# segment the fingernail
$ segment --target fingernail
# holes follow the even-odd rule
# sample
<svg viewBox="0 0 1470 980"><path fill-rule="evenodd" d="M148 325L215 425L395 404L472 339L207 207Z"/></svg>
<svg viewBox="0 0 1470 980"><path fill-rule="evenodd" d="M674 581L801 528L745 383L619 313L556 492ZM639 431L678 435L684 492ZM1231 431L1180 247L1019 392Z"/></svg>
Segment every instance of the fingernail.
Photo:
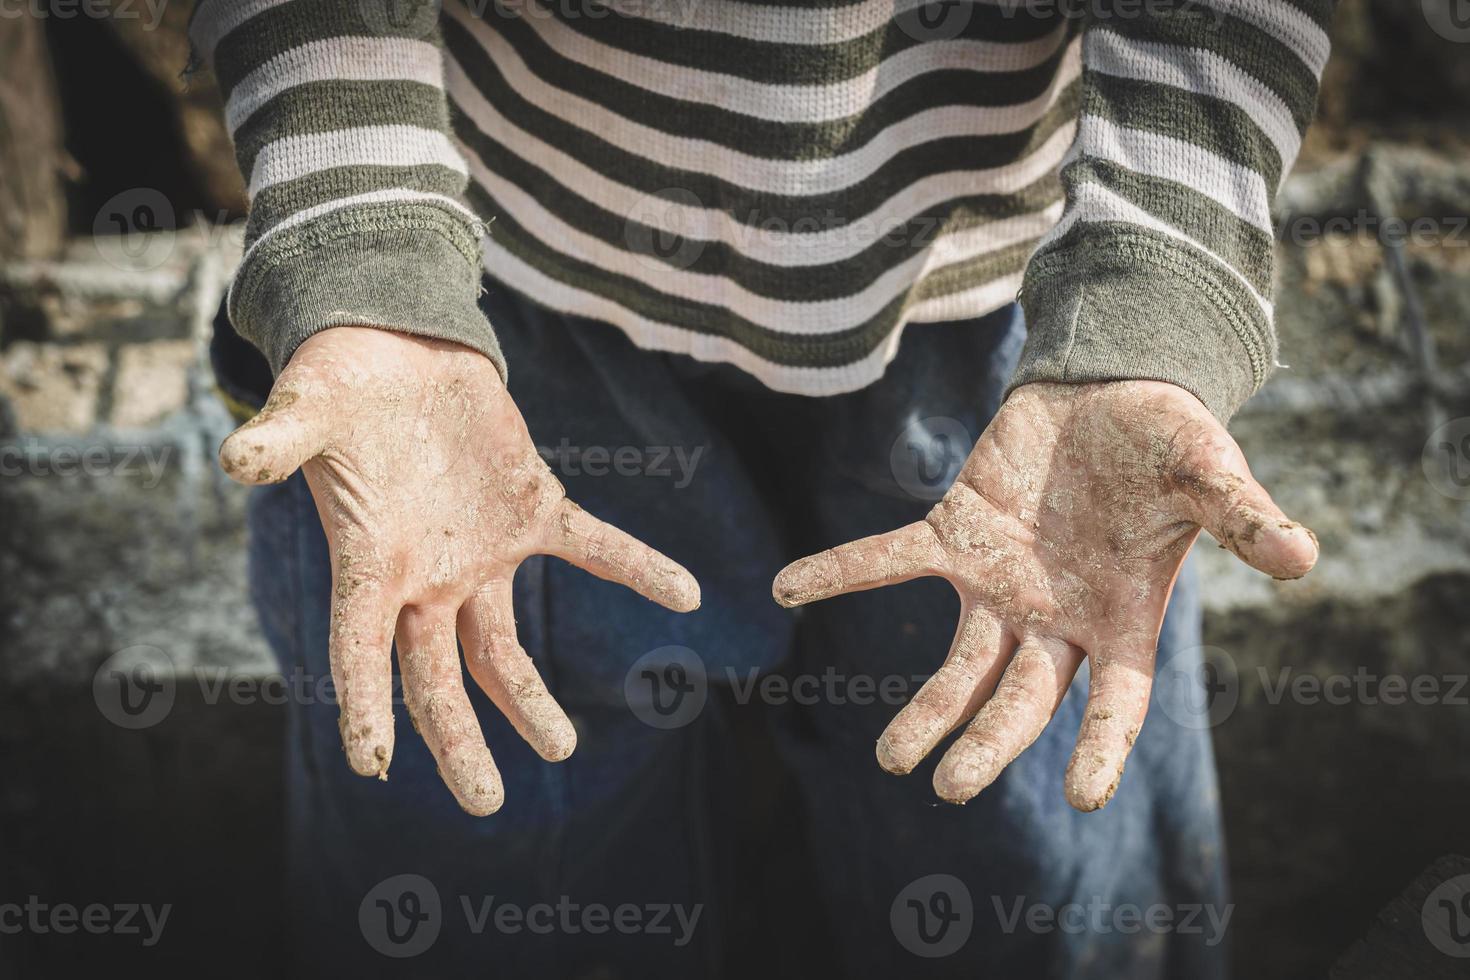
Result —
<svg viewBox="0 0 1470 980"><path fill-rule="evenodd" d="M1123 767L1109 764L1105 756L1096 755L1085 769L1075 760L1068 770L1065 781L1065 794L1069 804L1081 812L1090 812L1100 809L1110 801L1121 782Z"/></svg>
<svg viewBox="0 0 1470 980"><path fill-rule="evenodd" d="M773 597L782 607L791 608L812 601L830 590L833 577L824 562L809 559L790 564L779 573L773 583Z"/></svg>
<svg viewBox="0 0 1470 980"><path fill-rule="evenodd" d="M474 816L488 816L498 811L504 804L504 793L502 788L497 785L484 782L475 782L468 786L459 801L464 810Z"/></svg>
<svg viewBox="0 0 1470 980"><path fill-rule="evenodd" d="M682 574L678 578L670 598L671 607L680 612L691 612L697 610L702 604L702 594L701 589L696 580L688 573L681 570Z"/></svg>
<svg viewBox="0 0 1470 980"><path fill-rule="evenodd" d="M995 753L982 750L961 750L954 756L946 756L936 771L934 782L936 792L944 800L958 804L966 803L991 784L997 776Z"/></svg>
<svg viewBox="0 0 1470 980"><path fill-rule="evenodd" d="M440 771L445 781L452 789L462 808L474 816L487 816L499 810L504 801L504 789L493 764L489 762L487 752L479 746L469 745L451 753L441 762Z"/></svg>
<svg viewBox="0 0 1470 980"><path fill-rule="evenodd" d="M547 762L560 762L570 757L576 748L577 736L574 728L568 723L560 723L548 728L537 750Z"/></svg>
<svg viewBox="0 0 1470 980"><path fill-rule="evenodd" d="M391 744L378 738L373 726L366 724L354 727L344 715L339 721L339 729L343 746L349 765L356 774L363 776L374 776L386 781L388 768L391 761Z"/></svg>
<svg viewBox="0 0 1470 980"><path fill-rule="evenodd" d="M650 585L654 596L659 603L677 612L686 613L698 609L701 603L701 591L697 580L684 568L671 560L656 567L655 579Z"/></svg>
<svg viewBox="0 0 1470 980"><path fill-rule="evenodd" d="M1314 532L1299 523L1287 521L1280 524L1279 529L1287 534L1293 541L1283 554L1279 545L1274 556L1276 568L1271 570L1275 579L1287 581L1301 578L1311 570L1320 555L1320 544ZM1300 558L1293 552L1305 543L1309 543L1310 554Z"/></svg>
<svg viewBox="0 0 1470 980"><path fill-rule="evenodd" d="M898 744L885 733L877 742L876 755L879 766L886 772L895 775L906 775L910 773L916 763L909 758L913 753Z"/></svg>

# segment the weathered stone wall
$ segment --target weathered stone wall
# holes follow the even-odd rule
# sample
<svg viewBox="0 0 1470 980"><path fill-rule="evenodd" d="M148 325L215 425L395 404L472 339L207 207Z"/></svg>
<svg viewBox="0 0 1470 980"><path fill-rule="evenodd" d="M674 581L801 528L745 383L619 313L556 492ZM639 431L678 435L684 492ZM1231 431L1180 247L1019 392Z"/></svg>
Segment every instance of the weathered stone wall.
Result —
<svg viewBox="0 0 1470 980"><path fill-rule="evenodd" d="M1218 548L1200 548L1207 598L1206 633L1235 704L1215 728L1232 852L1240 977L1315 975L1366 928L1378 910L1442 853L1470 853L1470 826L1462 817L1470 788L1470 617L1470 485L1457 484L1443 467L1470 478L1470 367L1470 161L1395 147L1374 147L1367 158L1354 154L1311 176L1297 176L1283 195L1279 315L1283 369L1230 426L1257 474L1287 511L1313 527L1323 542L1321 564L1300 583L1274 583L1255 575ZM1373 192L1383 213L1418 222L1424 236L1398 250L1395 225L1373 219ZM1317 224L1332 215L1350 228L1316 236ZM1453 457L1436 454L1455 418ZM1396 685L1418 683L1420 693L1407 696Z"/></svg>
<svg viewBox="0 0 1470 980"><path fill-rule="evenodd" d="M146 642L149 629L160 629L173 647L184 641L198 658L265 664L252 620L239 601L241 490L222 476L213 457L232 421L215 395L206 357L207 332L240 247L237 227L155 236L151 259L131 267L118 241L79 239L60 261L14 262L0 267L0 405L4 421L0 481L6 503L5 602L9 634L0 656L6 675L21 678L86 668L95 650L79 648L69 630L84 629L102 643Z"/></svg>
<svg viewBox="0 0 1470 980"><path fill-rule="evenodd" d="M0 976L73 977L117 962L177 973L216 950L233 949L221 975L269 975L280 885L282 711L277 707L206 698L199 684L183 684L169 715L144 730L120 727L92 693L93 678L112 653L141 646L165 652L181 676L224 669L260 678L273 669L247 599L244 578L243 489L222 478L213 455L232 423L213 393L202 346L228 270L239 256L238 234L231 228L211 238L189 232L151 249L159 265L133 272L117 261L119 241L76 240L61 261L0 263L0 752L9 774L0 786L0 889L6 901L169 903L181 918L152 950L114 937L6 935L0 942Z"/></svg>

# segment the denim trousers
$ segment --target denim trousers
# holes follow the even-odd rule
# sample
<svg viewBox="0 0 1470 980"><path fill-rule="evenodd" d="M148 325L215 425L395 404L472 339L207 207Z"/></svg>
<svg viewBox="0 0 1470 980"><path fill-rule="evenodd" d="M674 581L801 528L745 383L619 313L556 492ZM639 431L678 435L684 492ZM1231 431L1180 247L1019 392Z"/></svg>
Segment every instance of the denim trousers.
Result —
<svg viewBox="0 0 1470 980"><path fill-rule="evenodd" d="M520 640L579 732L576 754L559 765L540 761L466 674L465 683L507 788L503 810L481 819L460 811L399 702L395 752L386 782L352 775L340 745L327 659L331 568L325 539L302 475L254 492L249 509L251 587L265 632L294 688L287 737L288 946L294 973L319 968L386 976L585 977L1224 977L1229 904L1216 773L1207 727L1177 723L1169 700L1198 697L1193 682L1158 687L1117 794L1104 810L1083 815L1065 803L1062 782L1086 695L1085 665L1046 732L988 788L965 807L939 803L930 784L937 753L906 778L881 772L873 748L884 726L948 653L959 603L946 581L926 579L784 611L771 600L771 579L788 561L924 518L997 408L1025 335L1015 307L973 321L911 326L883 379L851 394L817 398L771 392L735 368L638 348L612 326L551 312L490 281L483 303L510 363L509 388L536 442L575 502L685 564L703 585L702 608L680 616L553 558L532 557L516 573L514 597ZM1174 591L1159 643L1159 671L1201 678L1198 589L1188 562Z"/></svg>

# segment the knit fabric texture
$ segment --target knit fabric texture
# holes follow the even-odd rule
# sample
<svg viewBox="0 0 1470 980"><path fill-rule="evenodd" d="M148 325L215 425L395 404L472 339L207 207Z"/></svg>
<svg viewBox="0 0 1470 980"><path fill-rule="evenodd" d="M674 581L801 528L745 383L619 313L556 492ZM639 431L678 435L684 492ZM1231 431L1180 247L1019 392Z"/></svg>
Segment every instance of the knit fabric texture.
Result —
<svg viewBox="0 0 1470 980"><path fill-rule="evenodd" d="M279 370L306 336L334 324L363 323L466 343L505 366L476 300L481 270L550 309L615 324L641 346L737 365L773 389L821 396L853 390L880 378L907 324L976 318L1021 296L1031 333L1014 383L1152 378L1183 385L1224 420L1265 380L1275 361L1271 203L1314 111L1334 0L823 0L555 0L200 0L190 30L197 55L214 68L251 200L246 253L230 294L231 321Z"/></svg>

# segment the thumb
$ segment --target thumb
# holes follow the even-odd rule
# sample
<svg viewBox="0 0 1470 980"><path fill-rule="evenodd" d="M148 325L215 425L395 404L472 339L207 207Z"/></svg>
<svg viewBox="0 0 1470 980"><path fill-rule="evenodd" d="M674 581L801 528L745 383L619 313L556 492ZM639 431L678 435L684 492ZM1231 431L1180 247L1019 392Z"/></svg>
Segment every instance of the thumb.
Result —
<svg viewBox="0 0 1470 980"><path fill-rule="evenodd" d="M1307 527L1289 519L1252 475L1243 455L1233 443L1225 451L1210 454L1214 460L1195 460L1193 465L1186 464L1175 475L1176 483L1191 501L1194 519L1225 547L1250 566L1277 579L1296 579L1305 575L1316 563L1319 552L1317 537Z"/></svg>
<svg viewBox="0 0 1470 980"><path fill-rule="evenodd" d="M315 405L298 390L283 387L278 383L267 402L256 416L237 429L223 441L219 454L220 465L232 479L249 486L283 482L306 461L322 453L325 447L325 406Z"/></svg>

